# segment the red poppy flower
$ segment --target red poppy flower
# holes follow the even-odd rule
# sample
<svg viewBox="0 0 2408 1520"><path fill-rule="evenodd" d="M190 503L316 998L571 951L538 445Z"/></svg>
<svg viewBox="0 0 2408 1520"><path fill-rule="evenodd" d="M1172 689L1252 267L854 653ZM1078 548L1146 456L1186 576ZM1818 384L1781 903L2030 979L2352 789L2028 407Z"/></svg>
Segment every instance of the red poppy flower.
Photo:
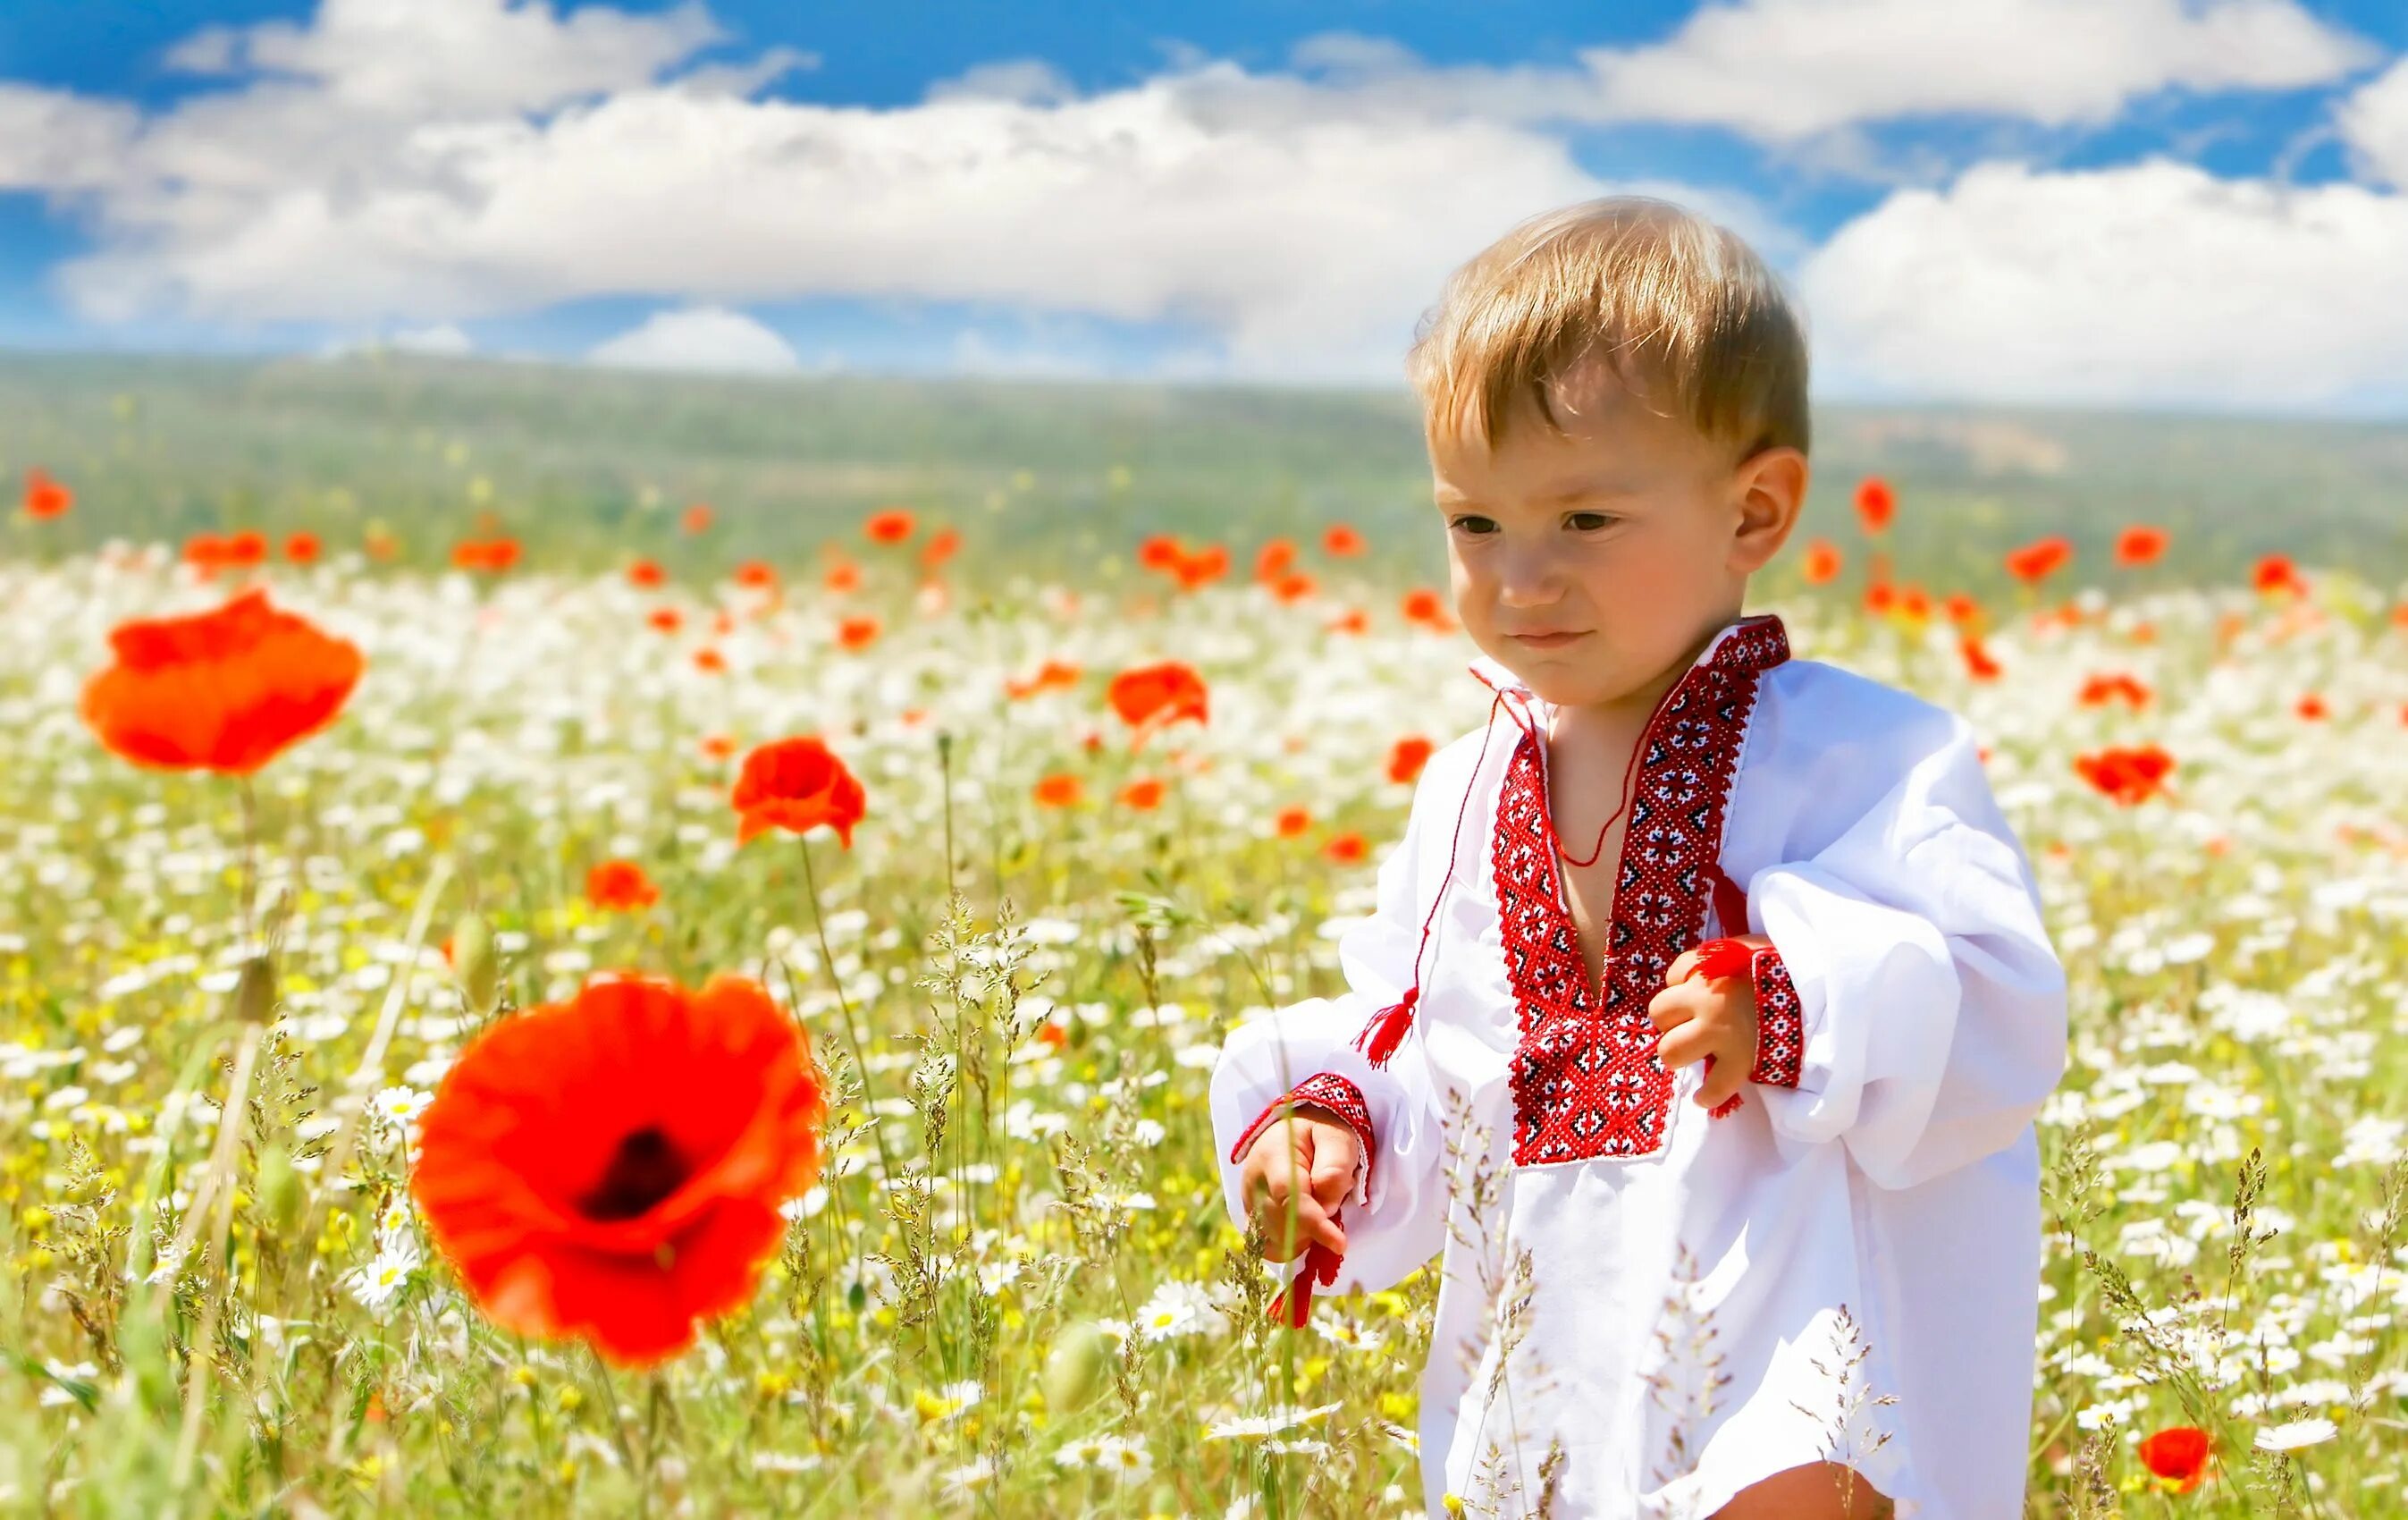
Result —
<svg viewBox="0 0 2408 1520"><path fill-rule="evenodd" d="M1803 578L1809 585L1825 584L1836 579L1842 569L1842 555L1836 547L1826 539L1817 538L1810 541L1806 547L1802 571Z"/></svg>
<svg viewBox="0 0 2408 1520"><path fill-rule="evenodd" d="M1292 805L1282 809L1276 817L1275 826L1278 837L1284 839L1299 837L1310 829L1312 819L1311 811L1299 805Z"/></svg>
<svg viewBox="0 0 2408 1520"><path fill-rule="evenodd" d="M245 529L233 534L223 540L222 555L225 564L239 567L254 566L265 562L269 552L265 535L258 529Z"/></svg>
<svg viewBox="0 0 2408 1520"><path fill-rule="evenodd" d="M2206 1475L2212 1441L2207 1432L2196 1427L2180 1426L2163 1428L2143 1439L2137 1447L2140 1457L2152 1473L2169 1483L2172 1493L2187 1493L2198 1487Z"/></svg>
<svg viewBox="0 0 2408 1520"><path fill-rule="evenodd" d="M1311 597L1318 589L1317 581L1311 573L1298 571L1282 576L1271 583L1271 590L1276 599L1284 605L1291 605Z"/></svg>
<svg viewBox="0 0 2408 1520"><path fill-rule="evenodd" d="M1421 736L1410 736L1395 740L1387 763L1386 773L1390 781L1400 783L1411 783L1417 778L1434 749L1432 741Z"/></svg>
<svg viewBox="0 0 2408 1520"><path fill-rule="evenodd" d="M738 566L733 577L736 585L749 589L759 590L776 589L778 577L774 567L762 561L754 560L745 562Z"/></svg>
<svg viewBox="0 0 2408 1520"><path fill-rule="evenodd" d="M629 564L626 574L631 584L641 589L655 589L666 581L666 573L661 566L650 559L638 559Z"/></svg>
<svg viewBox="0 0 2408 1520"><path fill-rule="evenodd" d="M786 1229L779 1205L810 1187L820 1171L825 1101L805 1035L755 982L724 974L694 993L672 982L635 979L590 981L572 1001L535 1008L485 1029L451 1068L421 1119L422 1144L410 1185L435 1240L480 1310L498 1325L525 1336L586 1338L600 1354L627 1366L653 1363L692 1346L697 1322L743 1306Z"/></svg>
<svg viewBox="0 0 2408 1520"><path fill-rule="evenodd" d="M23 498L23 511L32 520L50 520L64 515L72 508L73 492L38 468L30 468L26 473Z"/></svg>
<svg viewBox="0 0 2408 1520"><path fill-rule="evenodd" d="M2298 716L2306 721L2320 721L2329 716L2329 708L2321 695L2312 692L2301 696L2295 705L2295 710Z"/></svg>
<svg viewBox="0 0 2408 1520"><path fill-rule="evenodd" d="M1928 619L1931 611L1929 597L1922 587L1911 583L1899 589L1898 605L1900 614L1910 620L1920 623Z"/></svg>
<svg viewBox="0 0 2408 1520"><path fill-rule="evenodd" d="M847 849L851 847L852 832L866 811L865 793L857 778L815 735L777 740L755 748L746 756L730 798L740 818L738 837L740 844L774 826L800 834L824 824L835 830Z"/></svg>
<svg viewBox="0 0 2408 1520"><path fill-rule="evenodd" d="M1324 552L1334 557L1352 557L1364 553L1367 548L1366 541L1356 530L1344 523L1330 525L1326 531L1323 539Z"/></svg>
<svg viewBox="0 0 2408 1520"><path fill-rule="evenodd" d="M296 531L288 535L283 546L283 553L288 562L299 565L312 564L321 557L322 542L316 534L306 531Z"/></svg>
<svg viewBox="0 0 2408 1520"><path fill-rule="evenodd" d="M845 616L838 622L838 641L842 648L850 652L857 652L869 646L879 636L881 625L879 619L869 615Z"/></svg>
<svg viewBox="0 0 2408 1520"><path fill-rule="evenodd" d="M2289 593L2295 595L2304 595L2309 589L2306 581L2291 560L2286 555L2275 553L2263 556L2253 569L2253 586L2261 594Z"/></svg>
<svg viewBox="0 0 2408 1520"><path fill-rule="evenodd" d="M588 899L597 909L613 911L631 911L650 908L658 901L660 892L638 862L615 857L595 864L588 872L585 889Z"/></svg>
<svg viewBox="0 0 2408 1520"><path fill-rule="evenodd" d="M2069 562L2072 556L2072 544L2063 537L2052 536L2014 549L2006 554L2004 564L2010 573L2027 583L2036 584Z"/></svg>
<svg viewBox="0 0 2408 1520"><path fill-rule="evenodd" d="M1177 565L1175 573L1182 589L1191 591L1226 576L1230 560L1226 546L1213 543L1191 555L1183 555Z"/></svg>
<svg viewBox="0 0 2408 1520"><path fill-rule="evenodd" d="M2176 765L2172 757L2155 744L2135 748L2113 748L2075 756L2075 771L2094 788L2121 806L2133 806L2165 790L2164 781Z"/></svg>
<svg viewBox="0 0 2408 1520"><path fill-rule="evenodd" d="M1054 658L1047 658L1035 676L1026 679L1006 678L1005 686L1007 695L1015 700L1026 698L1051 689L1066 689L1075 686L1081 675L1081 667Z"/></svg>
<svg viewBox="0 0 2408 1520"><path fill-rule="evenodd" d="M1175 573L1185 556L1185 552L1176 537L1157 534L1149 537L1141 542L1137 556L1140 566L1147 570L1164 573Z"/></svg>
<svg viewBox="0 0 2408 1520"><path fill-rule="evenodd" d="M674 634L681 627L683 619L680 609L669 605L654 608L648 615L647 622L651 627L664 635Z"/></svg>
<svg viewBox="0 0 2408 1520"><path fill-rule="evenodd" d="M301 616L269 607L265 590L255 588L206 613L122 623L109 635L116 661L93 678L82 694L81 714L109 750L136 765L250 775L287 748L332 723L359 679L365 660L355 644L325 634Z"/></svg>
<svg viewBox="0 0 2408 1520"><path fill-rule="evenodd" d="M2127 673L2115 672L2093 675L2086 680L2079 693L2079 703L2085 707L2103 706L2111 701L2120 700L2135 710L2144 708L2154 695L2151 688Z"/></svg>
<svg viewBox="0 0 2408 1520"><path fill-rule="evenodd" d="M1123 805L1138 810L1153 810L1159 806L1166 793L1166 784L1160 778L1145 777L1127 782L1117 795L1117 799Z"/></svg>
<svg viewBox="0 0 2408 1520"><path fill-rule="evenodd" d="M727 668L727 663L723 653L716 647L705 646L695 650L692 660L696 668L706 674L724 674Z"/></svg>
<svg viewBox="0 0 2408 1520"><path fill-rule="evenodd" d="M1968 633L1960 637L1960 652L1971 679L1982 681L1995 680L2002 674L2002 668L1989 653L1978 635Z"/></svg>
<svg viewBox="0 0 2408 1520"><path fill-rule="evenodd" d="M733 736L723 734L712 734L702 738L698 746L705 758L721 763L735 756L738 746L737 741Z"/></svg>
<svg viewBox="0 0 2408 1520"><path fill-rule="evenodd" d="M1342 864L1358 864L1368 855L1368 843L1359 833L1348 832L1332 837L1323 845L1323 853L1331 860Z"/></svg>
<svg viewBox="0 0 2408 1520"><path fill-rule="evenodd" d="M1120 717L1137 730L1132 747L1155 727L1182 720L1208 723L1208 695L1204 682L1193 668L1180 662L1170 661L1125 670L1113 678L1108 689L1107 699Z"/></svg>
<svg viewBox="0 0 2408 1520"><path fill-rule="evenodd" d="M1974 598L1965 593L1954 593L1947 597L1944 604L1946 613L1952 623L1959 626L1969 627L1977 624L1981 617L1981 608Z"/></svg>
<svg viewBox="0 0 2408 1520"><path fill-rule="evenodd" d="M1452 631L1453 624L1444 597L1437 591L1426 588L1416 588L1406 593L1399 603L1402 614L1409 623L1420 624L1437 632Z"/></svg>
<svg viewBox="0 0 2408 1520"><path fill-rule="evenodd" d="M698 535L708 530L712 524L714 518L713 509L706 503L696 502L686 508L681 519L683 531L690 535Z"/></svg>
<svg viewBox="0 0 2408 1520"><path fill-rule="evenodd" d="M2117 538L2114 552L2115 563L2125 566L2137 566L2154 562L2161 556L2170 541L2166 531L2156 526L2136 524L2124 529Z"/></svg>
<svg viewBox="0 0 2408 1520"><path fill-rule="evenodd" d="M864 534L873 542L882 544L896 544L908 540L916 530L916 516L907 509L894 508L873 512L864 523Z"/></svg>
<svg viewBox="0 0 2408 1520"><path fill-rule="evenodd" d="M948 526L934 532L924 545L919 557L924 567L934 568L945 563L958 552L961 538L957 529Z"/></svg>
<svg viewBox="0 0 2408 1520"><path fill-rule="evenodd" d="M1267 541L1258 552L1254 568L1254 579L1261 582L1273 582L1285 574L1293 563L1297 552L1296 544L1290 539L1280 538Z"/></svg>
<svg viewBox="0 0 2408 1520"><path fill-rule="evenodd" d="M203 532L193 535L185 540L180 551L181 561L207 575L227 564L226 539L213 533Z"/></svg>
<svg viewBox="0 0 2408 1520"><path fill-rule="evenodd" d="M1042 777L1032 788L1032 796L1039 805L1051 808L1067 808L1075 805L1083 798L1083 784L1080 777L1073 773L1056 772Z"/></svg>
<svg viewBox="0 0 2408 1520"><path fill-rule="evenodd" d="M1894 587L1885 580L1874 579L1868 583L1864 591L1863 603L1865 610L1870 614L1881 615L1890 612L1895 605L1896 595Z"/></svg>
<svg viewBox="0 0 2408 1520"><path fill-rule="evenodd" d="M858 588L860 581L859 566L848 561L839 560L824 574L823 582L824 589L833 594L849 593Z"/></svg>
<svg viewBox="0 0 2408 1520"><path fill-rule="evenodd" d="M521 547L517 540L506 537L487 539L467 539L456 544L452 552L452 564L456 568L491 574L498 574L511 568L520 559Z"/></svg>
<svg viewBox="0 0 2408 1520"><path fill-rule="evenodd" d="M1894 516L1896 495L1885 480L1878 476L1869 476L1860 480L1855 494L1854 504L1865 532L1877 537L1885 530Z"/></svg>

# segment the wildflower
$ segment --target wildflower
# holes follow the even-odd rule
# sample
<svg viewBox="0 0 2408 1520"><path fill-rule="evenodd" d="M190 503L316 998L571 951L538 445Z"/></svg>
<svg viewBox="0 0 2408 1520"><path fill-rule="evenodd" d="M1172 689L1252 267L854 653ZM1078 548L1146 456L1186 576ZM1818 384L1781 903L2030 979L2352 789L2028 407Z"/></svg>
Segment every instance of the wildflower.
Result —
<svg viewBox="0 0 2408 1520"><path fill-rule="evenodd" d="M346 1286L357 1302L374 1312L380 1312L396 1297L422 1264L422 1256L413 1238L399 1233L381 1241L377 1257L346 1274Z"/></svg>
<svg viewBox="0 0 2408 1520"><path fill-rule="evenodd" d="M1174 660L1125 669L1111 679L1106 698L1121 718L1137 731L1139 740L1152 729L1182 720L1208 723L1208 694L1205 684L1193 667Z"/></svg>
<svg viewBox="0 0 2408 1520"><path fill-rule="evenodd" d="M2133 806L2164 790L2164 779L2176 766L2172 757L2155 744L2135 748L2113 748L2075 756L2075 771L2094 788L2121 806Z"/></svg>
<svg viewBox="0 0 2408 1520"><path fill-rule="evenodd" d="M432 1096L407 1085L393 1085L380 1089L371 1099L370 1111L381 1120L397 1127L406 1127L417 1121L431 1099Z"/></svg>
<svg viewBox="0 0 2408 1520"><path fill-rule="evenodd" d="M1988 652L1981 638L1976 635L1969 633L1960 637L1959 645L1961 654L1971 678L1980 681L1996 680L2002 672L2002 668Z"/></svg>
<svg viewBox="0 0 2408 1520"><path fill-rule="evenodd" d="M2253 586L2260 595L2271 595L2280 593L2304 595L2309 589L2306 581L2288 556L2278 553L2270 553L2259 559L2253 569Z"/></svg>
<svg viewBox="0 0 2408 1520"><path fill-rule="evenodd" d="M1325 552L1334 557L1349 557L1360 555L1366 551L1366 541L1356 530L1345 523L1336 523L1328 527L1324 534L1323 546Z"/></svg>
<svg viewBox="0 0 2408 1520"><path fill-rule="evenodd" d="M1452 631L1453 624L1440 594L1428 588L1417 588L1407 593L1400 601L1400 609L1407 622L1424 626L1435 632Z"/></svg>
<svg viewBox="0 0 2408 1520"><path fill-rule="evenodd" d="M870 615L851 615L840 619L838 631L838 641L840 647L849 652L859 652L873 643L881 631L880 619Z"/></svg>
<svg viewBox="0 0 2408 1520"><path fill-rule="evenodd" d="M116 661L93 678L82 694L81 715L109 750L136 765L246 775L255 772L285 749L333 723L359 679L365 661L356 646L322 632L301 616L269 607L265 591L252 589L208 613L122 623L109 635Z"/></svg>
<svg viewBox="0 0 2408 1520"><path fill-rule="evenodd" d="M610 911L635 911L652 907L659 900L659 891L638 862L615 857L595 864L588 872L585 888L587 898L595 908Z"/></svg>
<svg viewBox="0 0 2408 1520"><path fill-rule="evenodd" d="M451 560L455 568L497 575L514 566L521 557L521 546L515 538L496 538L488 539L468 539L455 544Z"/></svg>
<svg viewBox="0 0 2408 1520"><path fill-rule="evenodd" d="M1432 741L1421 736L1410 736L1397 740L1392 747L1386 767L1388 780L1402 784L1410 784L1417 778L1434 749Z"/></svg>
<svg viewBox="0 0 2408 1520"><path fill-rule="evenodd" d="M1842 555L1836 547L1826 539L1815 538L1806 545L1802 571L1803 578L1809 585L1825 584L1836 579L1842 568Z"/></svg>
<svg viewBox="0 0 2408 1520"><path fill-rule="evenodd" d="M921 552L921 562L924 567L932 569L941 566L958 552L961 540L959 531L949 526L934 532L924 543Z"/></svg>
<svg viewBox="0 0 2408 1520"><path fill-rule="evenodd" d="M851 847L852 832L865 813L865 791L851 770L814 735L765 743L747 754L730 798L740 818L738 842L744 843L767 828L779 827L800 835L823 824L835 830L847 849Z"/></svg>
<svg viewBox="0 0 2408 1520"><path fill-rule="evenodd" d="M2161 556L2168 543L2168 535L2162 528L2137 524L2126 528L2119 536L2114 548L2114 558L2118 565L2137 566L2154 562Z"/></svg>
<svg viewBox="0 0 2408 1520"><path fill-rule="evenodd" d="M1878 536L1885 530L1894 516L1895 497L1893 490L1884 477L1869 476L1859 481L1854 495L1854 504L1864 531L1870 536Z"/></svg>
<svg viewBox="0 0 2408 1520"><path fill-rule="evenodd" d="M2166 1483L2166 1492L2189 1493L2204 1480L2211 1441L2207 1432L2195 1427L2180 1426L2161 1429L2141 1441L2138 1450L2142 1460L2151 1472Z"/></svg>
<svg viewBox="0 0 2408 1520"><path fill-rule="evenodd" d="M1267 541L1258 552L1254 572L1256 581L1268 583L1277 581L1287 572L1297 552L1297 545L1291 539L1278 538Z"/></svg>
<svg viewBox="0 0 2408 1520"><path fill-rule="evenodd" d="M1276 816L1275 826L1278 837L1284 839L1299 837L1310 830L1312 816L1308 810L1298 805L1291 805L1282 809Z"/></svg>
<svg viewBox="0 0 2408 1520"><path fill-rule="evenodd" d="M55 519L65 514L70 509L74 499L72 491L56 480L40 468L29 468L26 473L22 503L25 517L36 521Z"/></svg>
<svg viewBox="0 0 2408 1520"><path fill-rule="evenodd" d="M1182 589L1191 591L1223 577L1227 573L1229 559L1226 546L1213 543L1191 555L1183 555L1177 564L1175 573Z"/></svg>
<svg viewBox="0 0 2408 1520"><path fill-rule="evenodd" d="M299 565L314 564L321 556L322 543L317 535L307 531L296 531L288 535L283 545L283 555L289 563Z"/></svg>
<svg viewBox="0 0 2408 1520"><path fill-rule="evenodd" d="M1350 831L1334 836L1324 844L1323 853L1328 859L1340 864L1351 865L1360 863L1368 854L1368 843L1360 834Z"/></svg>
<svg viewBox="0 0 2408 1520"><path fill-rule="evenodd" d="M1117 800L1123 805L1138 810L1153 810L1160 805L1166 791L1166 783L1158 777L1142 777L1131 782L1123 787L1117 795Z"/></svg>
<svg viewBox="0 0 2408 1520"><path fill-rule="evenodd" d="M805 1035L755 982L722 974L695 993L669 982L630 978L590 980L570 1002L544 1005L488 1027L460 1054L422 1118L422 1152L410 1185L431 1233L480 1308L504 1328L541 1337L582 1336L611 1359L639 1365L690 1346L697 1320L739 1307L785 1230L779 1205L807 1189L819 1174L825 1104Z"/></svg>
<svg viewBox="0 0 2408 1520"><path fill-rule="evenodd" d="M639 558L629 564L626 573L629 582L638 589L654 589L665 583L666 577L662 566L651 559Z"/></svg>
<svg viewBox="0 0 2408 1520"><path fill-rule="evenodd" d="M2036 584L2070 562L2072 556L2072 547L2069 539L2054 535L2009 551L2005 558L2005 565L2010 573L2028 584Z"/></svg>
<svg viewBox="0 0 2408 1520"><path fill-rule="evenodd" d="M882 544L897 544L908 540L916 530L916 518L910 509L896 508L879 510L864 521L864 535L873 542Z"/></svg>
<svg viewBox="0 0 2408 1520"><path fill-rule="evenodd" d="M1067 772L1054 772L1040 778L1032 788L1032 796L1040 807L1064 808L1074 806L1083 798L1083 783L1079 776Z"/></svg>
<svg viewBox="0 0 2408 1520"><path fill-rule="evenodd" d="M2331 1420L2318 1416L2258 1429L2253 1443L2257 1449L2276 1452L2289 1452L2329 1440L2337 1434L2337 1427Z"/></svg>
<svg viewBox="0 0 2408 1520"><path fill-rule="evenodd" d="M708 530L715 520L713 509L708 503L696 502L685 509L681 520L682 530L689 535L698 535Z"/></svg>

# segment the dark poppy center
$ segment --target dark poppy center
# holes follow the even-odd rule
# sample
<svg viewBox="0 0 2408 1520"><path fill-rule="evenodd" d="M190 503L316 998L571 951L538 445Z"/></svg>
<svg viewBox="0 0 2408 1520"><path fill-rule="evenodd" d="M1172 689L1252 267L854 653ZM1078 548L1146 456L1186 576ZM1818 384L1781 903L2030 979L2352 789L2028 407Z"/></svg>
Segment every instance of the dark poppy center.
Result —
<svg viewBox="0 0 2408 1520"><path fill-rule="evenodd" d="M650 1126L631 1132L621 1140L598 1184L580 1200L580 1207L590 1219L612 1222L638 1217L676 1192L688 1178L686 1164L661 1130Z"/></svg>

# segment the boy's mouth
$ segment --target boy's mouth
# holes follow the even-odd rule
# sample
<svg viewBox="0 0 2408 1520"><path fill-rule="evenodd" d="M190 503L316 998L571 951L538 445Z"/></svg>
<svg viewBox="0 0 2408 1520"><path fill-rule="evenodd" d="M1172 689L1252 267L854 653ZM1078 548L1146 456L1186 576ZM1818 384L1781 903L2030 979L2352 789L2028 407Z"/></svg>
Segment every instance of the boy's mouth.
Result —
<svg viewBox="0 0 2408 1520"><path fill-rule="evenodd" d="M1534 649L1552 649L1567 645L1585 636L1584 631L1560 631L1539 634L1515 634L1508 636L1516 643Z"/></svg>

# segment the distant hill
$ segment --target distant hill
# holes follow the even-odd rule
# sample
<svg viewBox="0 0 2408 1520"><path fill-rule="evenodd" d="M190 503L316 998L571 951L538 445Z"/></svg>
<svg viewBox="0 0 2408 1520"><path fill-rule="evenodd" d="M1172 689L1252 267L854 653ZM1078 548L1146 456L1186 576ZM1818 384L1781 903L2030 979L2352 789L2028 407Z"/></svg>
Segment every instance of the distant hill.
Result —
<svg viewBox="0 0 2408 1520"><path fill-rule="evenodd" d="M1413 399L1407 392L965 380L705 378L381 353L256 360L0 353L0 480L43 466L79 491L72 520L5 536L17 553L91 544L110 534L177 538L200 529L313 527L341 546L375 519L397 530L414 558L432 561L489 509L541 559L606 565L640 551L713 572L744 556L792 562L878 506L903 504L961 525L982 566L1120 557L1155 530L1229 541L1241 575L1257 542L1344 519L1372 538L1375 565L1402 578L1436 581L1444 566ZM1801 536L1830 536L1853 557L1862 551L1849 499L1861 475L1885 474L1900 502L1891 547L1898 574L1938 589L1998 587L2003 549L2046 533L2065 533L2078 545L2070 584L2110 574L2107 547L2124 523L2152 521L2173 534L2163 576L2229 580L2263 552L2283 551L2312 566L2351 566L2386 584L2408 573L2408 425L2118 412L1827 408L1817 410L1813 486ZM677 533L677 510L695 499L711 502L720 526L698 545Z"/></svg>

